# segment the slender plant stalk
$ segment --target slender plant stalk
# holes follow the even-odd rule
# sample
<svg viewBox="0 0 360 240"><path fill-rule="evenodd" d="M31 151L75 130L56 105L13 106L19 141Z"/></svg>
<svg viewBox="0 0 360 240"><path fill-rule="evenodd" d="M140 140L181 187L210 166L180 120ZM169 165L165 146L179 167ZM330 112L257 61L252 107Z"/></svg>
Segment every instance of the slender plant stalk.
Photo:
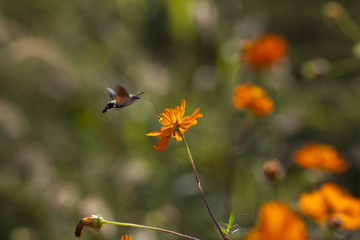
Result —
<svg viewBox="0 0 360 240"><path fill-rule="evenodd" d="M111 224L120 226L133 227L140 228L144 229L153 230L170 234L175 235L179 237L195 240L200 240L200 239L190 236L172 231L160 228L148 226L136 224L128 223L118 222L103 220L103 223L106 224Z"/></svg>
<svg viewBox="0 0 360 240"><path fill-rule="evenodd" d="M323 230L324 234L324 239L327 240L335 240L336 238L336 232L335 230L330 228L330 227L326 225Z"/></svg>
<svg viewBox="0 0 360 240"><path fill-rule="evenodd" d="M252 127L254 118L252 114L248 111L242 128L239 136L235 141L232 153L230 157L229 165L228 170L228 177L225 192L225 212L226 214L230 214L232 207L232 195L234 184L236 168L237 163L236 159L239 154L242 150L243 148L248 135Z"/></svg>
<svg viewBox="0 0 360 240"><path fill-rule="evenodd" d="M221 235L223 239L227 239L226 238L220 227L220 226L213 213L212 212L202 188L195 164L191 154L190 150L186 141L184 137L178 129L177 131L180 135L184 143L188 153L193 169L198 187L203 199L209 213L217 228Z"/></svg>
<svg viewBox="0 0 360 240"><path fill-rule="evenodd" d="M359 42L360 40L360 28L358 24L346 13L340 18L339 22L338 20L338 25L341 30L351 39L355 42Z"/></svg>
<svg viewBox="0 0 360 240"><path fill-rule="evenodd" d="M335 78L341 76L351 73L356 72L358 72L360 68L360 59L357 57L350 57L348 58L347 58L335 61L330 64L330 68L328 73L326 73L325 77L331 78Z"/></svg>
<svg viewBox="0 0 360 240"><path fill-rule="evenodd" d="M276 186L277 195L279 198L280 199L286 203L290 206L292 205L292 202L289 196L289 192L285 185L284 181L281 181L277 183Z"/></svg>

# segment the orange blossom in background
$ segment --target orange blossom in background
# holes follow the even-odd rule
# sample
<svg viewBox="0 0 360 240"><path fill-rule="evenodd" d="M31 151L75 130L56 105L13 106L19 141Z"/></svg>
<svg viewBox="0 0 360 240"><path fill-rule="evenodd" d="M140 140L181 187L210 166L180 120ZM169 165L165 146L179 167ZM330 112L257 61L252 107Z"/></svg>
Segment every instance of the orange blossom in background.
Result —
<svg viewBox="0 0 360 240"><path fill-rule="evenodd" d="M267 94L264 89L258 86L251 83L247 83L245 84L239 85L235 87L232 101L234 107L241 110L245 109L249 109L252 113L258 117L264 116L273 112L274 106L273 102L271 98L267 96Z"/></svg>
<svg viewBox="0 0 360 240"><path fill-rule="evenodd" d="M258 218L258 222L257 226L250 231L245 237L245 240L304 240L308 239L307 234L306 228L305 224L298 214L294 212L285 204L281 202L267 202L261 206L260 211Z"/></svg>
<svg viewBox="0 0 360 240"><path fill-rule="evenodd" d="M310 193L303 193L300 197L298 202L300 208L303 213L311 218L315 221L320 224L327 222L334 223L345 229L351 230L352 229L356 229L360 227L360 199L354 197L349 194L335 184L331 183L326 183L321 186L321 188Z"/></svg>
<svg viewBox="0 0 360 240"><path fill-rule="evenodd" d="M272 34L264 34L253 40L249 40L245 41L242 48L243 52L243 58L246 64L256 71L260 71L270 67L280 59L286 55L288 47L287 43L284 37L280 35Z"/></svg>
<svg viewBox="0 0 360 240"><path fill-rule="evenodd" d="M294 159L297 164L303 167L308 168L314 168L328 171L336 173L341 173L347 170L348 166L345 160L341 158L335 148L329 145L318 143L313 142L308 144L307 144L298 150L294 153Z"/></svg>

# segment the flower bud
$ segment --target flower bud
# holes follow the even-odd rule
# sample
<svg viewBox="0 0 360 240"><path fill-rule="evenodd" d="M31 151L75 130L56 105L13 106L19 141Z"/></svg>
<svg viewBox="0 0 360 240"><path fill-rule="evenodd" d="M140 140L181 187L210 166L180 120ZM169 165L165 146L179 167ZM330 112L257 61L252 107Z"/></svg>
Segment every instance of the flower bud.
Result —
<svg viewBox="0 0 360 240"><path fill-rule="evenodd" d="M318 59L311 60L306 62L302 65L301 70L302 75L306 77L307 78L312 79L321 77L325 75L329 72L330 68L330 64L328 61L328 60L321 58L316 58Z"/></svg>
<svg viewBox="0 0 360 240"><path fill-rule="evenodd" d="M100 230L103 224L103 219L101 216L93 214L89 215L85 218L80 219L79 222L76 227L75 234L76 237L81 237L83 230L84 227L92 229L98 231Z"/></svg>
<svg viewBox="0 0 360 240"><path fill-rule="evenodd" d="M328 21L337 23L345 14L345 10L342 5L336 2L329 2L325 3L322 9L323 14Z"/></svg>
<svg viewBox="0 0 360 240"><path fill-rule="evenodd" d="M263 167L263 171L264 175L269 182L274 183L279 183L284 177L285 173L282 164L276 159L272 159L274 160L270 160L264 163Z"/></svg>

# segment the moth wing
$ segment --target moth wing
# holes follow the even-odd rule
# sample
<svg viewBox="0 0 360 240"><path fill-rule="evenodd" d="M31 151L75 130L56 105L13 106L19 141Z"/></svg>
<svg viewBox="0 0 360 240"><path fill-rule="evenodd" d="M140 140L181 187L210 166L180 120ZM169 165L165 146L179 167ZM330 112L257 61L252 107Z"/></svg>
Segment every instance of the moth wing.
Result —
<svg viewBox="0 0 360 240"><path fill-rule="evenodd" d="M115 87L115 98L114 98L117 103L121 103L125 98L130 98L129 94L128 93L125 88L120 85L116 84Z"/></svg>
<svg viewBox="0 0 360 240"><path fill-rule="evenodd" d="M114 90L110 88L106 88L106 89L108 93L108 94L112 100L116 99L117 95L117 94Z"/></svg>

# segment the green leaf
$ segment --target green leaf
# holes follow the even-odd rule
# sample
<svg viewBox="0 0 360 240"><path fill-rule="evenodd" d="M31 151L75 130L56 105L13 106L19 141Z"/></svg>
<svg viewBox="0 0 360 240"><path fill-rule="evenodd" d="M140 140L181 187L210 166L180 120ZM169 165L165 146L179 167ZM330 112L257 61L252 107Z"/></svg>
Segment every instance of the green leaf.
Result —
<svg viewBox="0 0 360 240"><path fill-rule="evenodd" d="M234 212L231 212L229 219L229 224L231 227L233 223L235 219L235 217Z"/></svg>
<svg viewBox="0 0 360 240"><path fill-rule="evenodd" d="M227 234L227 232L225 228L221 227L220 226L221 231L225 234Z"/></svg>

